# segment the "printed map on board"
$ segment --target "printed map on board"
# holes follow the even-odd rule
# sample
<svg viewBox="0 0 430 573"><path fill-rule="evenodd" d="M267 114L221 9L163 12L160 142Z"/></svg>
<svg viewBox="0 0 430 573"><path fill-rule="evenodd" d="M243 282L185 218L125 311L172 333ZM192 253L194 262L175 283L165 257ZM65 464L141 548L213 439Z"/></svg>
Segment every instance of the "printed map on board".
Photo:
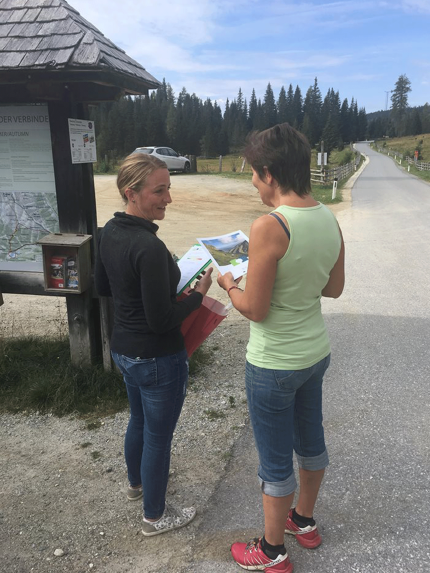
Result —
<svg viewBox="0 0 430 573"><path fill-rule="evenodd" d="M0 270L19 271L42 271L42 247L36 244L41 237L54 232L58 232L58 214L52 153L52 147L48 108L46 104L26 105L0 106Z"/></svg>
<svg viewBox="0 0 430 573"><path fill-rule="evenodd" d="M40 270L42 266L42 253L41 246L36 244L40 238L50 233L58 232L58 219L56 193L0 192L0 267L4 270L10 267L10 270Z"/></svg>

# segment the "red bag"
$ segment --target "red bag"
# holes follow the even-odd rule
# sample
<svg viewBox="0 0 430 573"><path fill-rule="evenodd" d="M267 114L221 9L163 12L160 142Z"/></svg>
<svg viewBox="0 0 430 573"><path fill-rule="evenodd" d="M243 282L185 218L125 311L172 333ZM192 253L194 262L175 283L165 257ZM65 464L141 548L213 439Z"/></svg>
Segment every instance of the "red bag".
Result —
<svg viewBox="0 0 430 573"><path fill-rule="evenodd" d="M190 314L183 322L181 327L181 331L184 337L185 345L189 358L193 353L207 338L226 316L228 312L225 306L218 301L208 296L204 296L201 306ZM187 289L178 297L178 301L184 299L192 292L191 289Z"/></svg>

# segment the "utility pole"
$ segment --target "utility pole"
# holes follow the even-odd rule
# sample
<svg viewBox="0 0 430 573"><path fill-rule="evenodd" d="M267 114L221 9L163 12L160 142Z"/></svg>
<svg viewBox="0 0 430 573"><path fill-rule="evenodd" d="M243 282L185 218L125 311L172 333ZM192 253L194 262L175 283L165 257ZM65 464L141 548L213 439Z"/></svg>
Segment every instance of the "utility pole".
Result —
<svg viewBox="0 0 430 573"><path fill-rule="evenodd" d="M389 91L385 91L386 95L386 100L385 109L387 112L388 106L388 94L391 92Z"/></svg>

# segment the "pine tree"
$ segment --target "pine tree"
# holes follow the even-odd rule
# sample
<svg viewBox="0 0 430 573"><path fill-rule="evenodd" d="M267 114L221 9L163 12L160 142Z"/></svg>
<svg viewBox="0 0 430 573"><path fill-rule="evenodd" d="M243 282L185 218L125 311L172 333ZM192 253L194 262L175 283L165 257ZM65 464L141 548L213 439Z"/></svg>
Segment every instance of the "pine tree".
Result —
<svg viewBox="0 0 430 573"><path fill-rule="evenodd" d="M267 129L277 124L277 112L275 100L273 91L270 82L267 87L264 99L263 107L264 125L263 129Z"/></svg>
<svg viewBox="0 0 430 573"><path fill-rule="evenodd" d="M406 129L406 123L405 121L408 108L408 94L411 90L411 83L405 74L400 75L395 85L395 89L392 91L391 100L392 103L391 108L391 118L395 126L397 135L400 136L404 134Z"/></svg>
<svg viewBox="0 0 430 573"><path fill-rule="evenodd" d="M252 92L249 105L248 118L247 124L248 126L248 131L253 131L255 128L255 122L257 111L257 100L255 92L255 89L253 89Z"/></svg>
<svg viewBox="0 0 430 573"><path fill-rule="evenodd" d="M291 121L291 125L296 129L300 130L302 125L303 119L303 100L300 88L297 85L294 93L293 104Z"/></svg>
<svg viewBox="0 0 430 573"><path fill-rule="evenodd" d="M288 121L288 110L287 97L284 86L282 86L278 97L277 106L277 119L278 123L283 123Z"/></svg>
<svg viewBox="0 0 430 573"><path fill-rule="evenodd" d="M287 112L286 116L286 120L292 127L294 124L294 119L295 121L294 112L294 92L292 84L290 83L287 94L286 98Z"/></svg>
<svg viewBox="0 0 430 573"><path fill-rule="evenodd" d="M360 108L359 113L358 111L357 132L357 140L362 141L366 139L368 130L367 125L367 118L365 108Z"/></svg>
<svg viewBox="0 0 430 573"><path fill-rule="evenodd" d="M345 98L341 106L340 113L340 126L339 124L341 138L343 143L349 143L350 139L349 122L349 109L348 100Z"/></svg>
<svg viewBox="0 0 430 573"><path fill-rule="evenodd" d="M326 123L322 132L322 139L324 142L324 152L327 152L327 158L330 154L338 145L339 139L339 132L336 118L333 118L331 112L327 118Z"/></svg>
<svg viewBox="0 0 430 573"><path fill-rule="evenodd" d="M304 114L303 131L308 139L312 147L321 139L322 130L321 119L322 100L320 91L318 85L317 78L315 78L314 85L309 88L306 95L303 107ZM305 124L305 118L306 120L306 127Z"/></svg>

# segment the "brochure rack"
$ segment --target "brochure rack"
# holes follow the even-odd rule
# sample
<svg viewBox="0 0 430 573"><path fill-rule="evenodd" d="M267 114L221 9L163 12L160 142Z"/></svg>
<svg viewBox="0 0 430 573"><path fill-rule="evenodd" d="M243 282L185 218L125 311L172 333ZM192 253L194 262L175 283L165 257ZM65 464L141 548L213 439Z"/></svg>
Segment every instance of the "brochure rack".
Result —
<svg viewBox="0 0 430 573"><path fill-rule="evenodd" d="M41 238L38 242L42 247L44 278L44 285L45 291L72 294L80 294L87 290L91 284L91 264L90 241L93 235L57 233L53 233Z"/></svg>

